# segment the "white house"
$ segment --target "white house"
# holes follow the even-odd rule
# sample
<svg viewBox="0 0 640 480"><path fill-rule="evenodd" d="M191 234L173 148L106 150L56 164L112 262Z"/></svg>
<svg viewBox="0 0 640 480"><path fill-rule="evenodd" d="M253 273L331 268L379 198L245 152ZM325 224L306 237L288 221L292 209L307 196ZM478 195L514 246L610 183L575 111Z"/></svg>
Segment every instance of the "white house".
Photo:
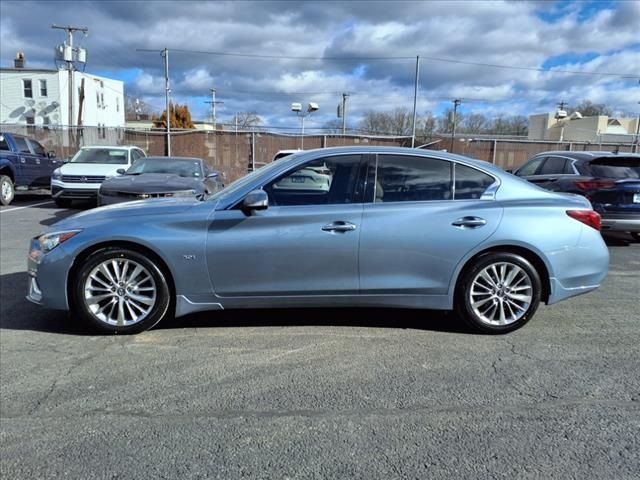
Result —
<svg viewBox="0 0 640 480"><path fill-rule="evenodd" d="M65 70L56 70L21 68L0 68L0 124L42 125L63 126L69 125L69 72ZM102 127L125 127L124 82L77 71L73 71L73 113L71 126L80 125Z"/></svg>

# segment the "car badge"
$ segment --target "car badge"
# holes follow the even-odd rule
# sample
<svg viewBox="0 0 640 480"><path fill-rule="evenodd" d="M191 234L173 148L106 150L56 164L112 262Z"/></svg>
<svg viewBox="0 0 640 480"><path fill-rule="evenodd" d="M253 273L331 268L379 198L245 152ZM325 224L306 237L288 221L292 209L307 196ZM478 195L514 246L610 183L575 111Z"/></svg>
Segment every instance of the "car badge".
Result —
<svg viewBox="0 0 640 480"><path fill-rule="evenodd" d="M87 182L87 178L86 176L82 176L80 179L81 183L85 183Z"/></svg>

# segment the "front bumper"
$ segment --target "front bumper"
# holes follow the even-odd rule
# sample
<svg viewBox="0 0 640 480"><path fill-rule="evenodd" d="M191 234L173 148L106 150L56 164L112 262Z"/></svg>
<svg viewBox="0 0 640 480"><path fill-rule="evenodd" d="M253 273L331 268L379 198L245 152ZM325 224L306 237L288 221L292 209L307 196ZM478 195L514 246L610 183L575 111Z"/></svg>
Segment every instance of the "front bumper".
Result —
<svg viewBox="0 0 640 480"><path fill-rule="evenodd" d="M68 199L75 199L79 200L84 199L96 199L100 188L100 184L78 183L65 183L61 181L53 180L51 182L51 192L53 198Z"/></svg>
<svg viewBox="0 0 640 480"><path fill-rule="evenodd" d="M28 266L28 282L26 299L31 302L51 309L68 310L69 306L67 291L67 277L74 259L69 256L61 244L46 254L42 253L37 244L37 239L32 239L30 250L27 262Z"/></svg>

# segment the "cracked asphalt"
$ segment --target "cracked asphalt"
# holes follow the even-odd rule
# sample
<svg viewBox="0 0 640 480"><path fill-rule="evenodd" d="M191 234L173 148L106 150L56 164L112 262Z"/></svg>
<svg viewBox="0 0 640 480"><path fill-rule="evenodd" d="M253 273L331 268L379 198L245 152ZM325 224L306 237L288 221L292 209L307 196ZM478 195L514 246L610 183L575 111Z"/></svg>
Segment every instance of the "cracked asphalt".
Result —
<svg viewBox="0 0 640 480"><path fill-rule="evenodd" d="M629 244L620 236L610 238L611 272L600 290L553 306L544 306L525 328L506 336L482 336L469 333L452 316L440 313L393 310L317 310L218 312L166 322L149 332L129 337L93 336L66 314L42 309L23 300L26 290L26 255L29 238L56 220L72 213L46 204L18 210L0 209L1 232L0 413L0 477L4 479L66 478L83 479L198 478L314 479L461 479L640 479L640 244ZM47 197L21 195L12 208L44 202Z"/></svg>

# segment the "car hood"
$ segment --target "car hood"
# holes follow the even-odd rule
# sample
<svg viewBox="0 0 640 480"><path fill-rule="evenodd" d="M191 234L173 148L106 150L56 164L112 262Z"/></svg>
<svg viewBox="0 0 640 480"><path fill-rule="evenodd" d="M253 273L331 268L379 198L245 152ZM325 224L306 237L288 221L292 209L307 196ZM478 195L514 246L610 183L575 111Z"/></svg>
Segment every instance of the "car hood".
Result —
<svg viewBox="0 0 640 480"><path fill-rule="evenodd" d="M202 182L200 178L190 177L182 177L172 174L157 174L148 173L139 175L126 175L114 177L107 180L102 184L101 191L105 190L129 193L159 193L186 190L201 190L202 186Z"/></svg>
<svg viewBox="0 0 640 480"><path fill-rule="evenodd" d="M60 168L61 173L64 175L82 175L103 176L116 175L118 169L125 168L125 169L129 166L125 164L104 164L82 163L65 163Z"/></svg>
<svg viewBox="0 0 640 480"><path fill-rule="evenodd" d="M165 198L142 200L117 204L91 209L74 215L54 224L47 231L57 231L63 229L68 229L83 228L108 221L116 221L119 219L127 219L140 216L148 217L153 216L164 216L178 214L182 213L198 205L203 203L191 197L184 198Z"/></svg>

